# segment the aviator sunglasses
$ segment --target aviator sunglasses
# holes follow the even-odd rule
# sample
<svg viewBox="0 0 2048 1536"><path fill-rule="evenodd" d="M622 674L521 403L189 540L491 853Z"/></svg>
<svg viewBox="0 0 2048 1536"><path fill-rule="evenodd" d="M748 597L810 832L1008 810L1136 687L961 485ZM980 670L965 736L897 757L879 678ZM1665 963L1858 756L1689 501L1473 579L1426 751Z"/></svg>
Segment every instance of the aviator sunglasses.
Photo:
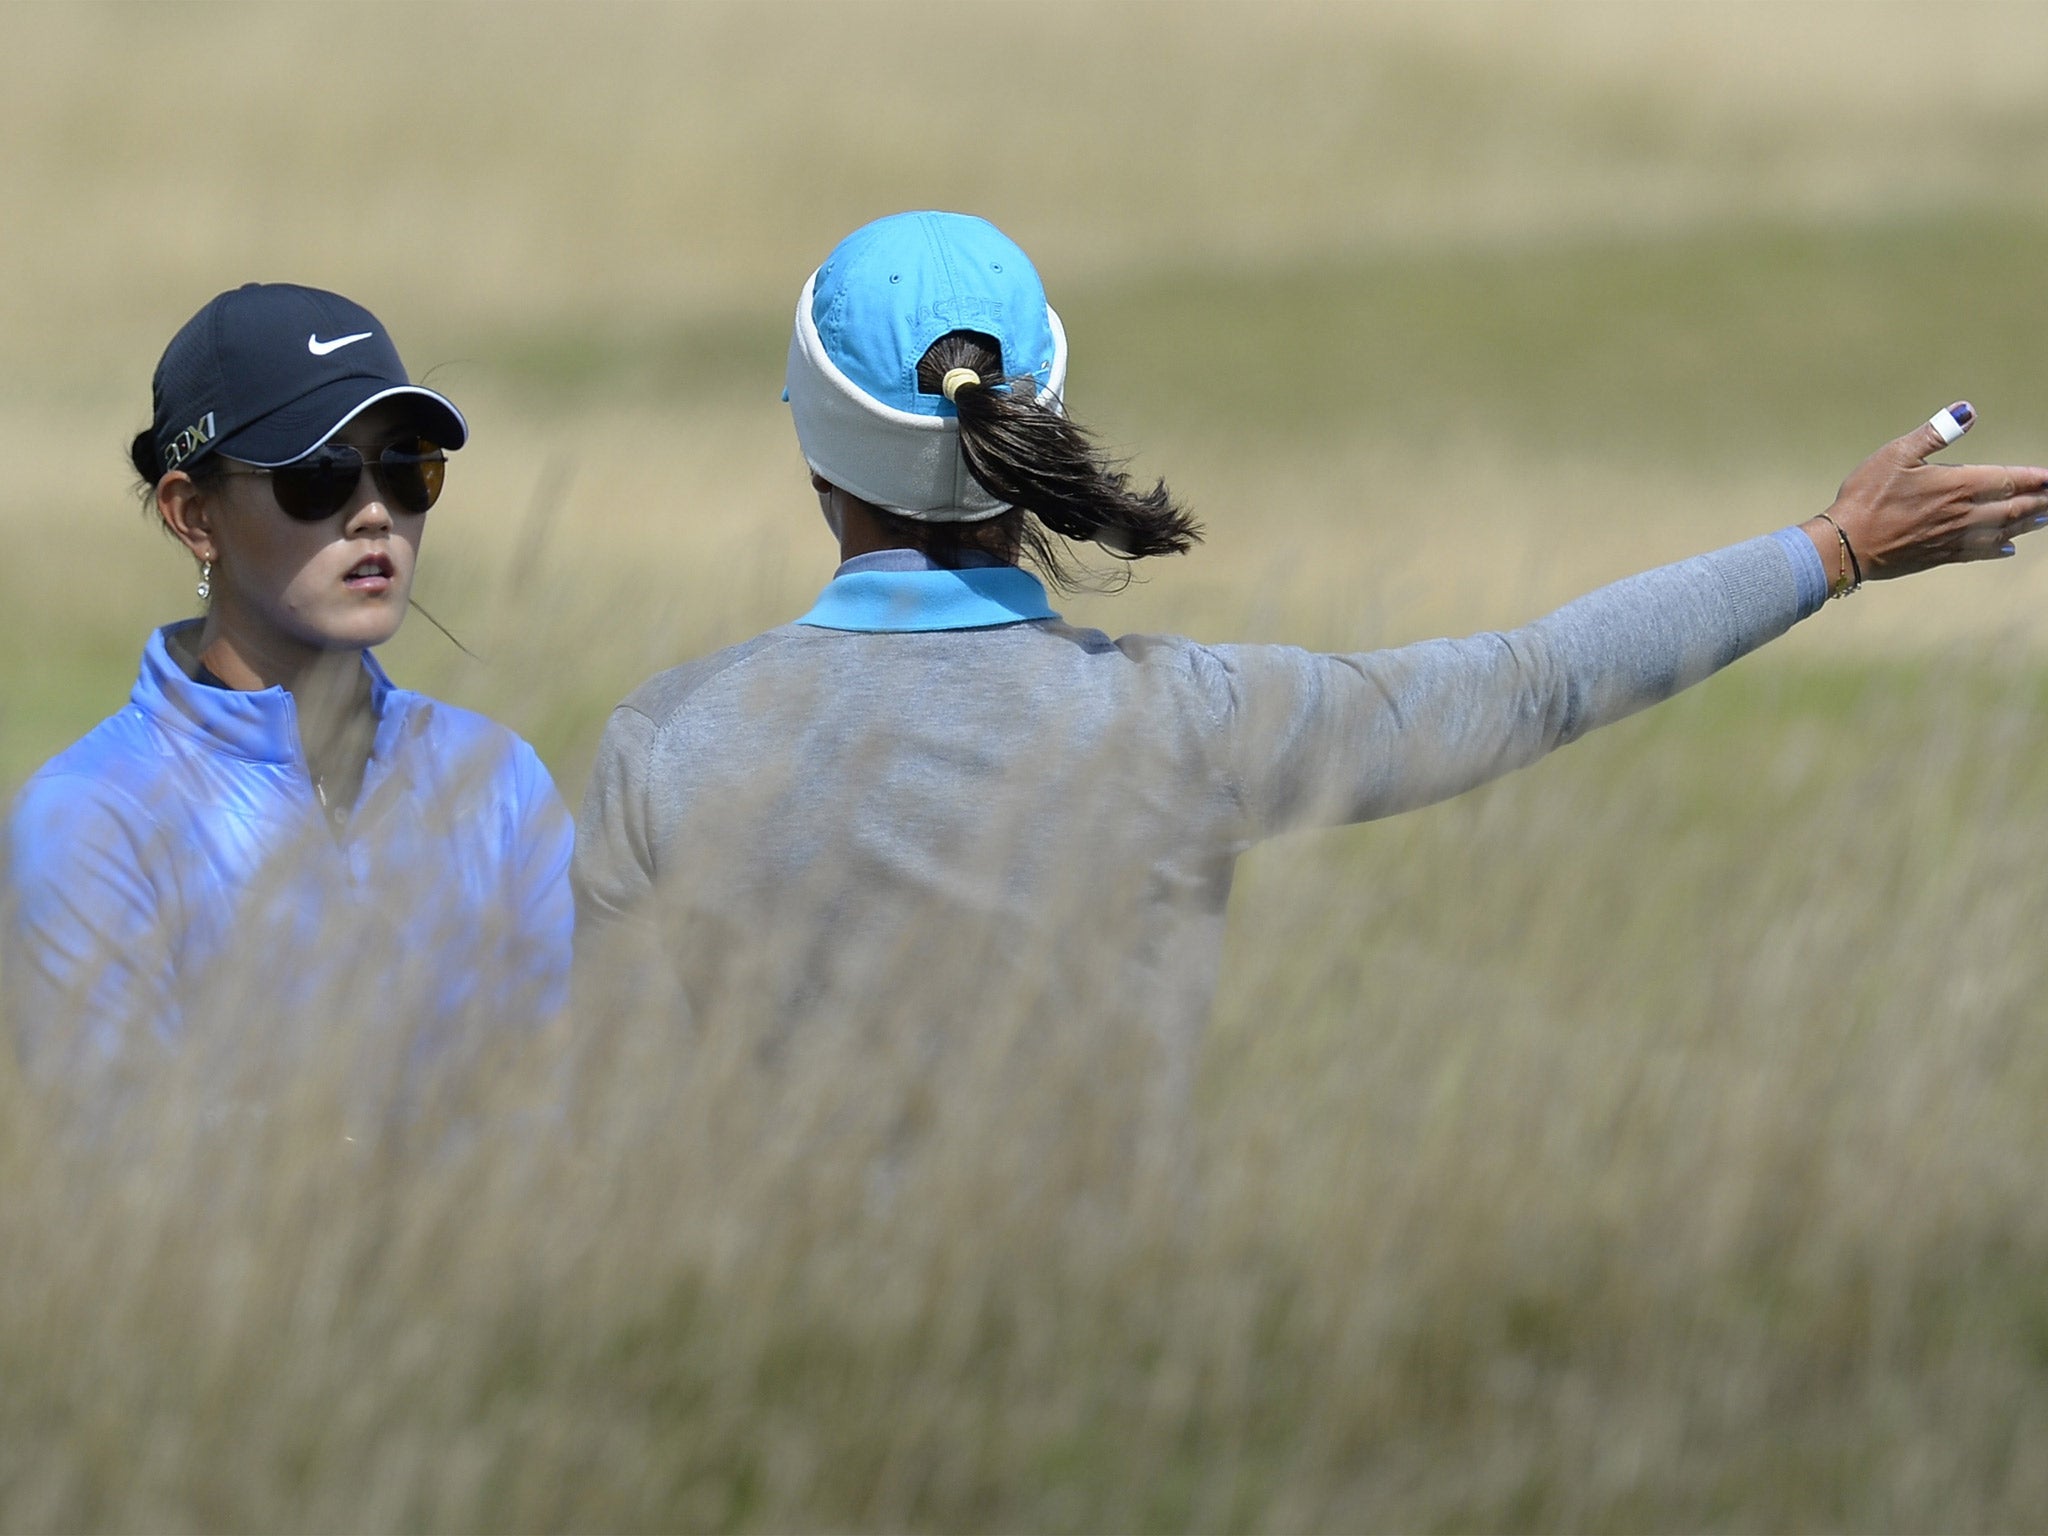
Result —
<svg viewBox="0 0 2048 1536"><path fill-rule="evenodd" d="M424 514L440 496L447 460L441 447L424 439L412 439L386 446L374 460L367 460L361 450L347 444L329 444L298 460L274 467L224 468L221 474L269 476L277 505L290 518L304 522L319 522L337 513L352 500L366 468L382 496L399 510Z"/></svg>

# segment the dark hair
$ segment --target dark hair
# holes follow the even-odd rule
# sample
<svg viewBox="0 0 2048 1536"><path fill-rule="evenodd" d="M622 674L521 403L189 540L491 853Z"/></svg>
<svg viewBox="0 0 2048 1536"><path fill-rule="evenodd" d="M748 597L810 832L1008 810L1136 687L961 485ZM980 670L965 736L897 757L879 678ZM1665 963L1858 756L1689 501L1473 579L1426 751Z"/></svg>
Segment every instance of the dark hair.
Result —
<svg viewBox="0 0 2048 1536"><path fill-rule="evenodd" d="M153 428L146 428L133 437L129 449L129 462L140 482L139 489L146 500L165 473L158 450ZM190 478L199 483L204 483L216 476L222 465L218 454L209 454L182 466Z"/></svg>
<svg viewBox="0 0 2048 1536"><path fill-rule="evenodd" d="M1010 511L978 523L931 523L880 513L887 530L941 563L963 551L974 550L1029 561L1058 590L1122 584L1085 567L1058 541L1093 542L1123 560L1185 552L1202 539L1199 523L1173 501L1162 479L1146 494L1135 493L1117 461L1101 451L1085 430L1039 399L1034 379L1004 377L999 344L985 333L953 331L935 340L918 364L919 391L939 395L947 372L961 367L975 372L980 382L958 387L953 402L958 413L962 454L970 475L991 496L1010 505Z"/></svg>

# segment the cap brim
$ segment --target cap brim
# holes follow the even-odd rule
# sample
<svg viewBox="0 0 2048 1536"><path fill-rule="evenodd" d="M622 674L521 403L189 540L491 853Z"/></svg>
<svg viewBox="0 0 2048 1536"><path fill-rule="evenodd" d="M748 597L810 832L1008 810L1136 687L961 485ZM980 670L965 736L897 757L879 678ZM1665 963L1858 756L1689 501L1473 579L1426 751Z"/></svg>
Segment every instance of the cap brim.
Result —
<svg viewBox="0 0 2048 1536"><path fill-rule="evenodd" d="M213 451L259 467L275 467L294 462L317 450L369 407L397 399L417 413L420 434L445 449L459 449L467 442L467 421L452 403L432 390L413 384L391 385L358 378L333 381L218 441Z"/></svg>

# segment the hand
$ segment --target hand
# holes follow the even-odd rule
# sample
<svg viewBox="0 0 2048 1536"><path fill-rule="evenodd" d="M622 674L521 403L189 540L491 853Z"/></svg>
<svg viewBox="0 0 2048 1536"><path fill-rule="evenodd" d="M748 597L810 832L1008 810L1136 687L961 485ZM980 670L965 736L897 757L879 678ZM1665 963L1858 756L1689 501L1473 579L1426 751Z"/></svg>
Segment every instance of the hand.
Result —
<svg viewBox="0 0 2048 1536"><path fill-rule="evenodd" d="M1846 536L1864 580L1888 579L1947 564L2010 557L2016 536L2048 525L2048 468L1929 464L1927 458L1949 444L1937 424L1947 415L1963 433L1975 422L1975 412L1961 401L1926 424L1878 449L1844 480L1828 513ZM1832 579L1844 562L1835 529L1818 517L1804 524Z"/></svg>

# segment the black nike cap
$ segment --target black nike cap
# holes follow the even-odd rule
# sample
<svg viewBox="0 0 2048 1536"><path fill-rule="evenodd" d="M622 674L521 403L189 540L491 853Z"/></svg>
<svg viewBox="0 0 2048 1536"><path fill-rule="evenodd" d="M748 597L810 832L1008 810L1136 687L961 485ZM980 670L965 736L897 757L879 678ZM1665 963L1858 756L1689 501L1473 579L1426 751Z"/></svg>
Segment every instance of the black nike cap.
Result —
<svg viewBox="0 0 2048 1536"><path fill-rule="evenodd" d="M249 284L216 296L177 333L164 352L153 377L153 433L163 473L217 453L266 468L292 462L319 448L365 409L384 400L402 398L418 409L421 434L446 450L463 447L468 431L464 417L446 397L411 382L387 331L370 311L338 294L291 284Z"/></svg>

